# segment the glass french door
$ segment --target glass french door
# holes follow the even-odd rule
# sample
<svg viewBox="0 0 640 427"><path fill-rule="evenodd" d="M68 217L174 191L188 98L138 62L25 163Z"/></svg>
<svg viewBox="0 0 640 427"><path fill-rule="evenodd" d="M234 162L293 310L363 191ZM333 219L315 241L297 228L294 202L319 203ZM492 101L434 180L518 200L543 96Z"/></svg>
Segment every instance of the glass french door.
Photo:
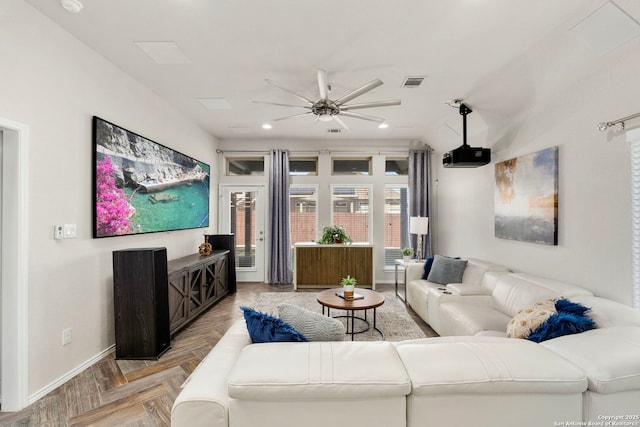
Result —
<svg viewBox="0 0 640 427"><path fill-rule="evenodd" d="M239 186L223 185L220 189L221 202L220 206L219 227L221 233L231 233L235 235L235 252L237 280L241 282L265 282L265 219L264 196L265 190L264 186Z"/></svg>

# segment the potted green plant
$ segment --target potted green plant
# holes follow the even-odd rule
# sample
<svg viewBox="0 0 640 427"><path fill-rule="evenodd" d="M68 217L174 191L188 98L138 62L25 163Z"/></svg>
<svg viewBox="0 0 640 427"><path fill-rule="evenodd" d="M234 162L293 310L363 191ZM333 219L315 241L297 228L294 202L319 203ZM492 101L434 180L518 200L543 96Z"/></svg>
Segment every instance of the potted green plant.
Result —
<svg viewBox="0 0 640 427"><path fill-rule="evenodd" d="M347 298L353 298L355 285L357 284L357 280L349 275L348 276L341 279L341 284L343 287L344 297Z"/></svg>
<svg viewBox="0 0 640 427"><path fill-rule="evenodd" d="M318 243L323 244L330 244L351 243L352 239L347 235L345 230L343 226L339 225L335 225L331 226L323 227L322 234L321 238L319 239Z"/></svg>
<svg viewBox="0 0 640 427"><path fill-rule="evenodd" d="M403 257L404 262L408 262L413 254L413 249L409 247L405 247L401 249Z"/></svg>

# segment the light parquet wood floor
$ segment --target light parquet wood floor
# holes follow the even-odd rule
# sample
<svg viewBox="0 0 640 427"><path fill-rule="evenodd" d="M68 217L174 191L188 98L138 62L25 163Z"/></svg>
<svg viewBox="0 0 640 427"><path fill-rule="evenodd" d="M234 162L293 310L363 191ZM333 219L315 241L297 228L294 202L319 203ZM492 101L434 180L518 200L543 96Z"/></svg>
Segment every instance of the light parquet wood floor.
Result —
<svg viewBox="0 0 640 427"><path fill-rule="evenodd" d="M243 316L238 306L251 304L261 292L293 291L292 285L273 285L258 283L240 283L236 294L226 297L176 335L172 340L171 348L157 361L115 360L113 353L98 362L24 410L14 413L0 412L0 426L60 427L95 426L125 426L130 427L169 426L171 407L180 390L181 385L236 319ZM409 308L410 314L427 336L435 336L434 331ZM392 290L392 285L377 285L379 291Z"/></svg>

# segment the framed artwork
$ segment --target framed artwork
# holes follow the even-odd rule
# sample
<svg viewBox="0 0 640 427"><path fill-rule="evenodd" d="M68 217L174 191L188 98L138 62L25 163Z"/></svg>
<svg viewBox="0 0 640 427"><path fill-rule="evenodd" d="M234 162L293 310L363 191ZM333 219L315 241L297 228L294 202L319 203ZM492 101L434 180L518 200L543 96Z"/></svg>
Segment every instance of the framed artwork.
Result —
<svg viewBox="0 0 640 427"><path fill-rule="evenodd" d="M97 238L209 227L210 174L210 166L193 158L94 116L93 121L93 237Z"/></svg>
<svg viewBox="0 0 640 427"><path fill-rule="evenodd" d="M558 245L558 147L552 147L537 152L500 162L495 164L495 236L499 238L550 245Z"/></svg>

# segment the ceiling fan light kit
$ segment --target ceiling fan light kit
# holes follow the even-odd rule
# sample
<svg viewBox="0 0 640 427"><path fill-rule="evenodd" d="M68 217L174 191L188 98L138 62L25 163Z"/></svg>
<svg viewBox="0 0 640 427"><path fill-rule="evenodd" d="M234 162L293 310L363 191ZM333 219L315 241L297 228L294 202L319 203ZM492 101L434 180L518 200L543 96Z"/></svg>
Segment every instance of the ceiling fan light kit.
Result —
<svg viewBox="0 0 640 427"><path fill-rule="evenodd" d="M347 117L376 122L380 124L385 123L385 119L379 117L353 112L352 110L377 107L401 105L401 100L394 100L378 101L347 105L348 102L362 95L383 84L381 80L375 79L345 95L335 100L328 99L332 87L328 84L327 73L324 69L317 69L317 82L320 99L315 102L269 79L265 79L266 82L291 94L306 104L304 105L295 105L263 101L255 101L253 102L281 106L294 107L308 109L307 112L274 119L274 121L278 121L298 117L313 115L316 117L316 121L328 122L335 121L345 130L349 129L348 125L343 121L341 117Z"/></svg>

